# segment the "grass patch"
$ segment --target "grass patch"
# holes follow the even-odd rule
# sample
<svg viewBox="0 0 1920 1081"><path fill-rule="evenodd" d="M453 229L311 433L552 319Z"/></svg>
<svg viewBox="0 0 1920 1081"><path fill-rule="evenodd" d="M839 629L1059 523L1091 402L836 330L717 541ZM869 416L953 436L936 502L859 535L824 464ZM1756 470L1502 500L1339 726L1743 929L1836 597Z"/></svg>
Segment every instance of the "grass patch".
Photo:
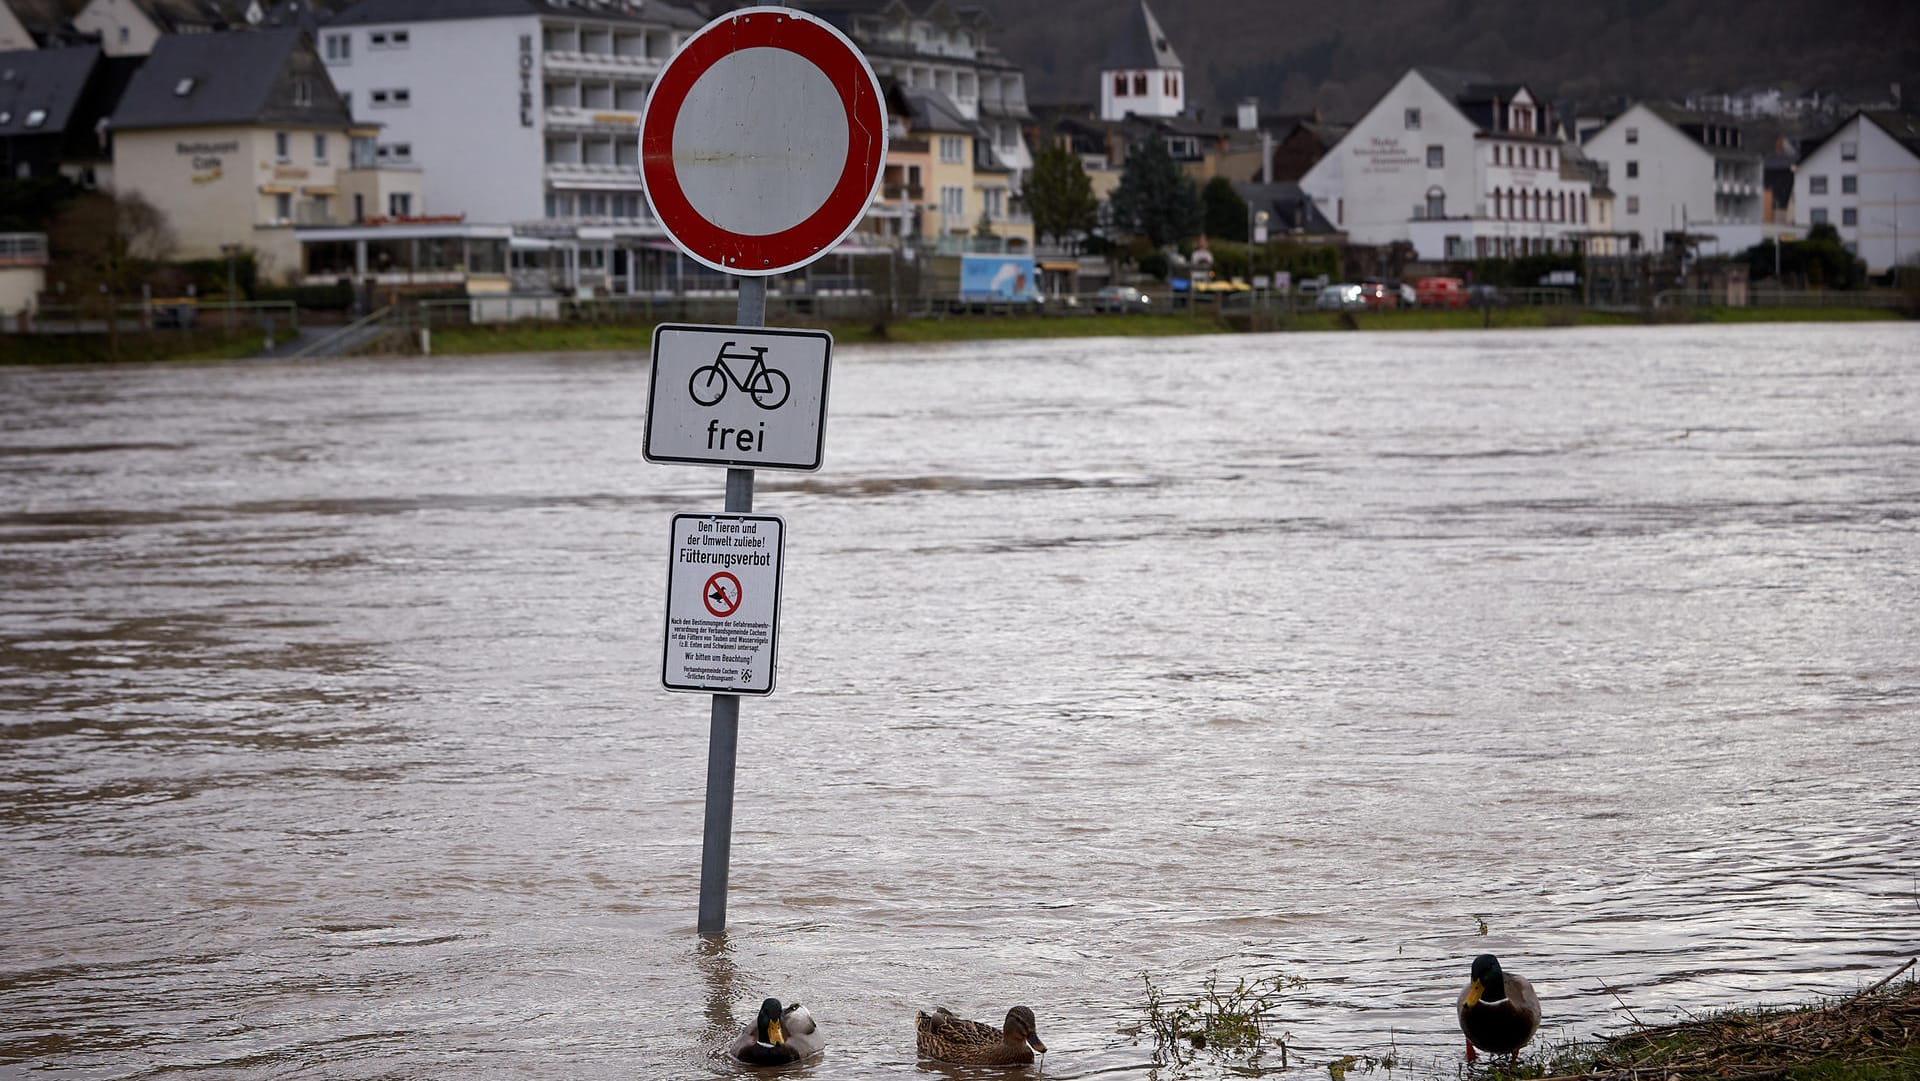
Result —
<svg viewBox="0 0 1920 1081"><path fill-rule="evenodd" d="M1202 1056L1242 1072L1258 1072L1263 1059L1277 1052L1279 1069L1288 1067L1287 1035L1273 1033L1274 1015L1287 991L1303 986L1305 981L1295 976L1279 975L1251 980L1243 978L1230 988L1221 984L1217 970L1203 979L1199 993L1191 998L1170 998L1164 988L1143 973L1147 998L1144 1022L1133 1031L1136 1041L1149 1033L1154 1041L1154 1066L1171 1068L1176 1077L1190 1064Z"/></svg>
<svg viewBox="0 0 1920 1081"><path fill-rule="evenodd" d="M116 349L106 334L0 334L0 363L27 365L84 364L114 362L194 361L245 358L261 353L264 343L263 330L236 330L229 334L222 329L204 329L158 332L129 332L121 335Z"/></svg>
<svg viewBox="0 0 1920 1081"><path fill-rule="evenodd" d="M1736 308L1717 307L1696 310L1698 321L1718 323L1817 322L1851 322L1898 321L1904 317L1900 311L1890 308L1801 307L1758 307Z"/></svg>
<svg viewBox="0 0 1920 1081"><path fill-rule="evenodd" d="M1636 1026L1626 1032L1593 1041L1535 1045L1510 1067L1503 1058L1483 1057L1479 1068L1440 1063L1430 1073L1455 1073L1481 1081L1847 1081L1910 1081L1920 1077L1920 980L1887 986L1915 963L1911 961L1888 978L1858 994L1800 1008L1733 1010L1660 1026ZM1349 1079L1355 1072L1393 1068L1378 1061L1349 1059L1328 1066L1334 1081Z"/></svg>

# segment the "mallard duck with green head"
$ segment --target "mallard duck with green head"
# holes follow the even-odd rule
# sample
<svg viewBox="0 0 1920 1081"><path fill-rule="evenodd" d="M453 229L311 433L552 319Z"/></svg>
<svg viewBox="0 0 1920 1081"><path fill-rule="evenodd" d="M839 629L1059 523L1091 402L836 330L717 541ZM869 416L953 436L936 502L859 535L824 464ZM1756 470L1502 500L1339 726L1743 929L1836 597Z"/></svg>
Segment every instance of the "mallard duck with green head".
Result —
<svg viewBox="0 0 1920 1081"><path fill-rule="evenodd" d="M917 1050L922 1057L944 1062L967 1065L1021 1065L1033 1063L1035 1052L1045 1053L1047 1048L1037 1035L1035 1016L1030 1008L1016 1005L1007 1012L1003 1029L985 1023L958 1018L944 1007L937 1007L932 1013L916 1012Z"/></svg>
<svg viewBox="0 0 1920 1081"><path fill-rule="evenodd" d="M1504 971L1495 955L1483 953L1472 962L1470 983L1457 998L1456 1008L1460 1026L1467 1039L1466 1058L1470 1063L1476 1059L1476 1048L1491 1054L1510 1054L1516 1061L1519 1052L1533 1037L1541 1021L1541 1007L1531 983L1521 976Z"/></svg>
<svg viewBox="0 0 1920 1081"><path fill-rule="evenodd" d="M756 1017L729 1045L728 1054L737 1061L754 1066L773 1066L798 1062L821 1051L824 1044L809 1013L798 1002L784 1006L778 998L768 998L763 1003Z"/></svg>

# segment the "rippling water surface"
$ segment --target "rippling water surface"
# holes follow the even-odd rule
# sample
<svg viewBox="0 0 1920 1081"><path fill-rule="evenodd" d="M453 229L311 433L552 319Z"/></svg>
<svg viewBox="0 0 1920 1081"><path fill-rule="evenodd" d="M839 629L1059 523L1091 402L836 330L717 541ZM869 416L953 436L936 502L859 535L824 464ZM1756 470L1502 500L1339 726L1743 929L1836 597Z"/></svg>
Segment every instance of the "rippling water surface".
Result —
<svg viewBox="0 0 1920 1081"><path fill-rule="evenodd" d="M1142 973L1177 994L1222 977L1304 976L1280 1013L1295 1064L1397 1049L1403 1066L1450 1075L1459 1053L1449 1006L1473 953L1492 950L1538 985L1555 1039L1722 1005L1787 1002L1862 987L1920 948L1920 333L1890 325L1063 341L838 351L824 471L760 475L756 509L788 519L778 692L743 702L729 935L704 946L694 933L709 700L659 688L669 516L721 509L722 472L643 462L644 356L0 370L0 1074L39 1076L675 1078L737 1073L709 1053L768 993L807 1003L830 1041L818 1078L917 1077L910 1017L934 1002L993 1019L1025 1001L1051 1048L1040 1075L1148 1077Z"/></svg>

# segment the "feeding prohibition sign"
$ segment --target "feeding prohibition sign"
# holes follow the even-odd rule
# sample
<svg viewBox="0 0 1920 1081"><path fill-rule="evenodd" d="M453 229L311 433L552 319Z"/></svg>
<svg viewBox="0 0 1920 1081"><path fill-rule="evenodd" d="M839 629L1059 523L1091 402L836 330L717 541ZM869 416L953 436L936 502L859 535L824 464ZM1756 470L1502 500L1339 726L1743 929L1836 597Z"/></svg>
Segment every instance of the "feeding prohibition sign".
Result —
<svg viewBox="0 0 1920 1081"><path fill-rule="evenodd" d="M887 143L887 119L879 82L863 56L840 31L816 17L789 8L753 7L729 13L704 26L673 55L654 84L641 121L641 168L650 207L668 236L689 256L714 269L741 275L771 275L798 268L827 253L858 226L879 187Z"/></svg>

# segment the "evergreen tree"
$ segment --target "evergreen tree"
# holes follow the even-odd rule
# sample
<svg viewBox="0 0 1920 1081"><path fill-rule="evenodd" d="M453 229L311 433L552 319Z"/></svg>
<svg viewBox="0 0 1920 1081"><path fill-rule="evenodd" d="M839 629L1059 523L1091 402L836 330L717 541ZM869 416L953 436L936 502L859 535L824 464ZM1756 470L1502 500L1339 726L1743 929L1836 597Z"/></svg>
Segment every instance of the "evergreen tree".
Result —
<svg viewBox="0 0 1920 1081"><path fill-rule="evenodd" d="M1204 231L1208 237L1246 241L1251 239L1248 233L1248 205L1234 189L1231 181L1221 176L1215 176L1201 190L1201 198L1204 208Z"/></svg>
<svg viewBox="0 0 1920 1081"><path fill-rule="evenodd" d="M1144 236L1157 249L1193 236L1202 227L1202 209L1195 183L1181 172L1162 139L1154 135L1129 151L1120 182L1110 199L1113 224L1123 234Z"/></svg>
<svg viewBox="0 0 1920 1081"><path fill-rule="evenodd" d="M1050 143L1041 149L1027 175L1023 191L1023 200L1033 219L1034 227L1039 234L1061 240L1086 233L1094 227L1097 219L1098 202L1092 191L1091 181L1076 155L1063 146Z"/></svg>

